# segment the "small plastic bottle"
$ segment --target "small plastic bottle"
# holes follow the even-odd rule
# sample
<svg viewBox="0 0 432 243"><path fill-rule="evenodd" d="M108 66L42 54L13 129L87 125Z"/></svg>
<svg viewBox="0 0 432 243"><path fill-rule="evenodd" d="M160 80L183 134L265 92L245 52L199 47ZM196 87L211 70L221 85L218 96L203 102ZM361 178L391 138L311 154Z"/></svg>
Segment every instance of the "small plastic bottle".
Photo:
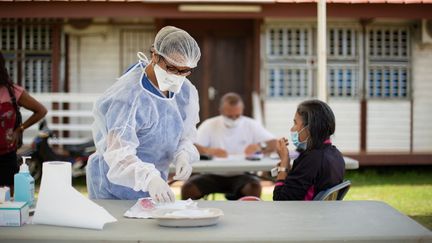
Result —
<svg viewBox="0 0 432 243"><path fill-rule="evenodd" d="M26 159L31 158L30 156L22 156L23 162L18 173L14 175L14 201L25 202L31 207L34 205L34 199L35 185L34 178L30 175L28 166L26 163Z"/></svg>

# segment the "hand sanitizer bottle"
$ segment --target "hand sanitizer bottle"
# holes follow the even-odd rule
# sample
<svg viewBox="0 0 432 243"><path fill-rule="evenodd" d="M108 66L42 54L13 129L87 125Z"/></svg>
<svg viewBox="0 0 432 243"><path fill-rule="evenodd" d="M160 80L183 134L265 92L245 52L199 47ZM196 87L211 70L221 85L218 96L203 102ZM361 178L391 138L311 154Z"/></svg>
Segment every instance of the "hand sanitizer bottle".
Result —
<svg viewBox="0 0 432 243"><path fill-rule="evenodd" d="M26 163L26 159L31 158L30 156L22 156L23 162L18 173L14 175L14 201L25 202L29 205L27 206L32 207L34 203L34 191L35 185L34 178L30 175L28 166Z"/></svg>

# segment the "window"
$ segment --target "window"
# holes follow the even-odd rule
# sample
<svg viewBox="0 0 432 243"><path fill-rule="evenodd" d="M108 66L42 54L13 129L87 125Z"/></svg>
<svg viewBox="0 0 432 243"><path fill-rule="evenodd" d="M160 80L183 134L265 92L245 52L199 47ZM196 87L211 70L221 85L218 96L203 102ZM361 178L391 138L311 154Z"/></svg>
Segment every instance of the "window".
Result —
<svg viewBox="0 0 432 243"><path fill-rule="evenodd" d="M309 28L299 28L275 27L268 30L269 45L268 50L268 57L301 57L307 56L311 54L310 42L311 36L311 32Z"/></svg>
<svg viewBox="0 0 432 243"><path fill-rule="evenodd" d="M120 43L121 47L121 54L120 73L123 73L129 67L133 64L137 62L138 58L137 57L137 51L141 51L146 55L149 60L151 59L150 50L151 46L152 46L155 35L154 29L150 28L125 29L121 29L121 39Z"/></svg>
<svg viewBox="0 0 432 243"><path fill-rule="evenodd" d="M327 47L328 51L327 52L328 58L339 59L354 59L358 57L358 29L351 27L330 27L327 33Z"/></svg>
<svg viewBox="0 0 432 243"><path fill-rule="evenodd" d="M17 55L16 51L18 47L18 33L17 35L18 28L15 24L7 23L2 23L0 26L0 48L5 58L6 63L6 67L11 78L16 82L17 78Z"/></svg>
<svg viewBox="0 0 432 243"><path fill-rule="evenodd" d="M328 95L333 98L358 98L363 95L360 91L364 90L367 98L405 98L409 96L410 76L410 35L409 26L405 24L389 25L376 25L367 26L365 32L358 23L332 23L328 25L327 38L327 75ZM283 97L311 97L315 90L316 68L314 61L316 57L316 38L313 38L315 31L314 24L307 25L303 24L292 25L292 24L269 23L266 27L264 42L265 48L263 75L267 96L272 98Z"/></svg>
<svg viewBox="0 0 432 243"><path fill-rule="evenodd" d="M360 42L360 26L353 24L349 25L343 26L329 26L327 33L327 55L328 62L327 71L328 93L329 97L340 97L344 98L353 97L358 97L359 95L360 72L359 71L361 59L359 44Z"/></svg>
<svg viewBox="0 0 432 243"><path fill-rule="evenodd" d="M327 81L328 83L328 93L330 97L353 97L358 96L359 76L358 67L357 65L353 65L345 64L347 65L340 64L335 65L328 65Z"/></svg>
<svg viewBox="0 0 432 243"><path fill-rule="evenodd" d="M0 31L1 35L0 48L4 53L9 73L13 81L25 87L27 91L39 93L42 92L50 92L52 84L51 73L51 57L52 53L51 40L51 25L47 22L42 20L20 21L16 20L0 19Z"/></svg>
<svg viewBox="0 0 432 243"><path fill-rule="evenodd" d="M311 92L312 81L310 69L309 71L308 68L300 66L287 68L288 67L279 66L281 67L274 67L270 68L268 73L269 79L269 83L268 96L273 97L303 97L310 96Z"/></svg>
<svg viewBox="0 0 432 243"><path fill-rule="evenodd" d="M385 97L389 98L406 97L408 96L408 79L409 75L407 65L386 65L381 64L377 65L369 65L368 84L368 96L375 98L381 98Z"/></svg>
<svg viewBox="0 0 432 243"><path fill-rule="evenodd" d="M312 94L312 80L313 66L310 61L312 50L312 28L309 26L299 26L275 25L269 27L266 32L266 54L265 58L266 62L265 74L267 82L267 95L270 97L310 97Z"/></svg>
<svg viewBox="0 0 432 243"><path fill-rule="evenodd" d="M367 96L371 98L405 98L409 96L410 71L409 67L410 53L410 34L408 26L372 26L367 29L367 52L368 56L367 73Z"/></svg>

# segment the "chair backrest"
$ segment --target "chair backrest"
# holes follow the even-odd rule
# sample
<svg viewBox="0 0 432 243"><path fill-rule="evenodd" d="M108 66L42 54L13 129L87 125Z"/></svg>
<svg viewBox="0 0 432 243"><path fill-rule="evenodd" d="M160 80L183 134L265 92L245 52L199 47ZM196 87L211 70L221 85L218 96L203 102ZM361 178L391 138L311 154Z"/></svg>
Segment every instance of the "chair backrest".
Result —
<svg viewBox="0 0 432 243"><path fill-rule="evenodd" d="M240 201L262 201L261 199L255 196L244 196L238 199Z"/></svg>
<svg viewBox="0 0 432 243"><path fill-rule="evenodd" d="M328 189L324 190L320 192L315 196L313 200L343 200L344 197L348 191L351 185L351 181L350 180L346 180L341 183L334 186Z"/></svg>

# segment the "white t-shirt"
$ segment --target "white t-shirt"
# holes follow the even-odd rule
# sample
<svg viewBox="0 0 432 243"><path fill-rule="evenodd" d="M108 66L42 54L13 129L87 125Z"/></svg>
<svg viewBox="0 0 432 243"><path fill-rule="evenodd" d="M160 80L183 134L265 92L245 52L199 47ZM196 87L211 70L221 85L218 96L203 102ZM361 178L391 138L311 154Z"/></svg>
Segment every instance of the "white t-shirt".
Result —
<svg viewBox="0 0 432 243"><path fill-rule="evenodd" d="M267 141L276 138L256 121L248 117L242 116L238 118L239 120L237 125L232 128L228 128L224 125L223 116L221 115L206 120L200 125L197 131L197 144L207 147L215 147L224 149L230 154L244 154L244 151L248 145Z"/></svg>

